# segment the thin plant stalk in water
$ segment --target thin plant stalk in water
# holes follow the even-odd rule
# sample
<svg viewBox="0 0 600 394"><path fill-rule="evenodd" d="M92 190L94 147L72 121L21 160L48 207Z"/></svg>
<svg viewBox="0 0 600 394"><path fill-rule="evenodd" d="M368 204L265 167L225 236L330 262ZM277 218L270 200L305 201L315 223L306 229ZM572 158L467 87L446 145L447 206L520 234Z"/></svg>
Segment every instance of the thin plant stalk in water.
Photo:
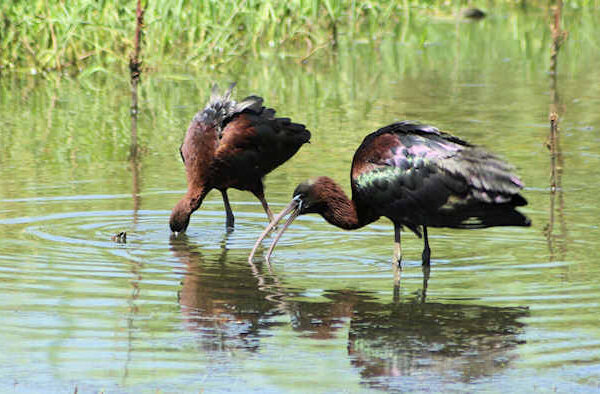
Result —
<svg viewBox="0 0 600 394"><path fill-rule="evenodd" d="M560 141L559 119L560 119L559 113L561 109L559 93L558 92L558 57L560 49L567 36L567 32L563 30L560 25L562 13L562 0L557 0L552 12L550 26L552 38L549 75L550 73L550 93L551 99L549 115L550 127L550 132L547 142L547 146L550 152L550 163L551 167L550 184L549 222L544 231L547 239L552 262L555 258L554 253L554 228L556 205L555 199L558 193L558 211L561 228L561 238L566 239L566 226L564 218L564 197L562 187L562 178L564 162ZM564 246L561 251L564 258Z"/></svg>
<svg viewBox="0 0 600 394"><path fill-rule="evenodd" d="M131 92L132 96L131 115L132 122L131 129L131 140L130 151L131 157L136 157L138 152L137 131L137 116L139 111L138 102L138 86L140 81L142 60L140 60L141 42L141 37L143 33L143 24L145 9L146 7L142 8L141 0L137 0L136 19L136 27L134 41L134 51L130 58L129 64L131 80Z"/></svg>

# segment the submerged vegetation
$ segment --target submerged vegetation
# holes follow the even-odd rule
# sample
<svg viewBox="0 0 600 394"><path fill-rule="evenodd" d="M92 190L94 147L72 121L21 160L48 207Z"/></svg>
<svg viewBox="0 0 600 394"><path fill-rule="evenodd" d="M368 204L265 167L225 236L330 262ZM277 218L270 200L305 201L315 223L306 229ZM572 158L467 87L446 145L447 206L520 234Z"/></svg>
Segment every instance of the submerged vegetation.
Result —
<svg viewBox="0 0 600 394"><path fill-rule="evenodd" d="M460 9L473 2L462 1L404 0L362 1L320 0L263 1L253 0L188 1L184 0L145 0L145 47L149 49L144 55L146 67L184 66L212 68L238 61L244 61L245 56L292 56L302 62L319 50L335 46L342 35L357 40L377 42L393 31L403 31L402 39L406 39L406 27L411 23L410 18L424 15L439 20L454 20L460 13ZM134 44L136 0L119 2L105 1L77 1L33 0L29 1L5 1L0 6L0 70L13 69L35 73L52 70L93 72L114 67L126 67ZM506 1L500 3L507 7L547 7L548 2L533 0ZM584 7L599 8L600 0L565 0L565 6L574 9ZM481 1L481 7L492 6L492 3ZM425 35L418 40L421 45L428 39Z"/></svg>

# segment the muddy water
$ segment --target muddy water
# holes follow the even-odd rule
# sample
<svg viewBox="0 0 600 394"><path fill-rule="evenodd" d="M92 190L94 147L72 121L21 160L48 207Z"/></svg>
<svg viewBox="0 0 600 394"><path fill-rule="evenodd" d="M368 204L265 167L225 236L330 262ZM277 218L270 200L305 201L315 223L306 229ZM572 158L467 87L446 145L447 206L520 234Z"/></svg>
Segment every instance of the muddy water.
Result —
<svg viewBox="0 0 600 394"><path fill-rule="evenodd" d="M308 64L299 64L294 56L251 61L216 75L194 70L158 70L143 79L139 139L143 150L139 161L129 162L128 81L116 74L100 73L75 79L14 76L0 78L0 286L2 391L181 391L312 391L323 392L386 390L593 391L600 389L600 273L598 239L600 179L600 83L598 33L593 14L570 10L565 19L570 38L560 53L557 87L561 134L557 151L556 192L551 190L548 115L552 95L548 72L550 43L544 13L517 13L513 9L472 25L437 18L427 25L414 21L409 32L391 32L378 49L365 40L342 40L338 54L316 53ZM356 232L336 230L318 217L301 217L285 235L273 256L271 272L259 260L251 267L245 258L267 221L259 203L249 193L230 192L237 230L227 235L220 194L212 193L193 218L186 238L169 240L168 213L185 189L184 171L177 150L189 120L207 98L212 81L226 82L238 80L238 95L259 93L283 115L308 124L314 142L266 179L267 198L276 211L286 205L296 184L310 176L327 174L349 188L348 173L353 152L367 133L395 120L420 119L487 147L513 163L527 185L524 194L531 203L522 210L533 219L533 227L463 231L431 230L432 270L427 284L420 266L421 240L406 232L403 238L405 265L400 288L394 291L391 266L393 229L385 219ZM127 232L127 244L117 244L110 238L121 230Z"/></svg>

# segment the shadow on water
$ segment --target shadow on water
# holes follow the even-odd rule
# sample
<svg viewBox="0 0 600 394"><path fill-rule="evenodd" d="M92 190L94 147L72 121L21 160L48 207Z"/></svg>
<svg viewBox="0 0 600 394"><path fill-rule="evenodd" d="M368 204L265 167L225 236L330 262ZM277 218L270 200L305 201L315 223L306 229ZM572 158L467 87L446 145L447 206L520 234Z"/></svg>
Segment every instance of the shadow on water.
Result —
<svg viewBox="0 0 600 394"><path fill-rule="evenodd" d="M320 340L329 340L348 330L347 354L351 365L358 371L363 382L373 388L386 389L401 387L404 383L399 379L419 376L431 379L430 383L439 383L458 377L465 382L492 375L507 367L516 356L515 347L526 342L521 339L525 325L521 320L529 315L528 308L510 308L452 303L426 302L426 290L429 272L424 272L423 286L413 298L401 299L397 290L391 303L382 302L375 293L348 289L324 291L324 302L302 300L302 290L285 288L281 279L274 273L265 273L267 266L249 266L242 256L238 259L227 259L226 236L222 242L220 254L215 258L207 258L186 237L170 240L171 251L181 262L185 270L178 299L187 329L196 333L202 350L219 351L242 349L253 352L261 348L261 339L283 326L290 326L298 336Z"/></svg>
<svg viewBox="0 0 600 394"><path fill-rule="evenodd" d="M125 384L129 375L129 367L132 361L133 344L136 336L134 334L136 330L135 323L140 311L138 304L138 302L140 295L140 284L143 280L142 273L142 264L135 261L131 261L130 269L131 277L130 281L131 287L131 292L127 302L127 307L128 311L126 320L127 328L127 350L126 361L124 365L123 372L122 383Z"/></svg>
<svg viewBox="0 0 600 394"><path fill-rule="evenodd" d="M123 385L126 382L129 374L129 366L132 361L132 355L135 327L134 323L139 313L139 307L137 304L140 294L140 284L143 280L142 275L143 264L139 261L129 260L131 278L129 282L131 285L131 293L127 302L128 306L127 327L127 356L123 374ZM132 220L132 229L135 233L139 220L139 212L141 208L140 183L140 175L141 165L137 151L137 147L131 149L134 153L130 158L130 167L132 174L132 199L133 203ZM132 130L136 126L132 125Z"/></svg>
<svg viewBox="0 0 600 394"><path fill-rule="evenodd" d="M562 8L562 1L559 0L552 10L550 26L552 37L552 43L550 49L550 65L549 69L550 81L550 96L551 100L549 113L550 125L550 130L546 145L550 153L550 187L549 220L544 232L547 239L550 257L550 261L556 261L556 249L558 244L559 259L564 261L567 245L567 231L564 213L565 204L562 178L564 171L564 159L560 137L559 121L565 110L565 106L561 103L558 86L558 58L561 46L567 37L567 32L561 28ZM555 226L556 216L558 216L559 232L555 233Z"/></svg>

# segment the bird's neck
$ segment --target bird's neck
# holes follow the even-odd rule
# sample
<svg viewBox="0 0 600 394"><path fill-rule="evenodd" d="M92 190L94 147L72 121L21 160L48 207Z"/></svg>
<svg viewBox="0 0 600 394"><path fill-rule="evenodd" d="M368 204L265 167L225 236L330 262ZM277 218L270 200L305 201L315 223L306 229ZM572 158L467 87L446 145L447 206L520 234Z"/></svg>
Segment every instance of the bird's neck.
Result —
<svg viewBox="0 0 600 394"><path fill-rule="evenodd" d="M201 205L206 195L206 188L202 185L203 186L193 185L188 185L188 191L184 197L184 199L187 203L191 212L196 211Z"/></svg>
<svg viewBox="0 0 600 394"><path fill-rule="evenodd" d="M320 212L326 221L333 225L346 230L351 230L360 228L376 220L358 207L356 201L349 199L339 185L335 184L327 188L326 196L322 201L326 201L325 206Z"/></svg>

